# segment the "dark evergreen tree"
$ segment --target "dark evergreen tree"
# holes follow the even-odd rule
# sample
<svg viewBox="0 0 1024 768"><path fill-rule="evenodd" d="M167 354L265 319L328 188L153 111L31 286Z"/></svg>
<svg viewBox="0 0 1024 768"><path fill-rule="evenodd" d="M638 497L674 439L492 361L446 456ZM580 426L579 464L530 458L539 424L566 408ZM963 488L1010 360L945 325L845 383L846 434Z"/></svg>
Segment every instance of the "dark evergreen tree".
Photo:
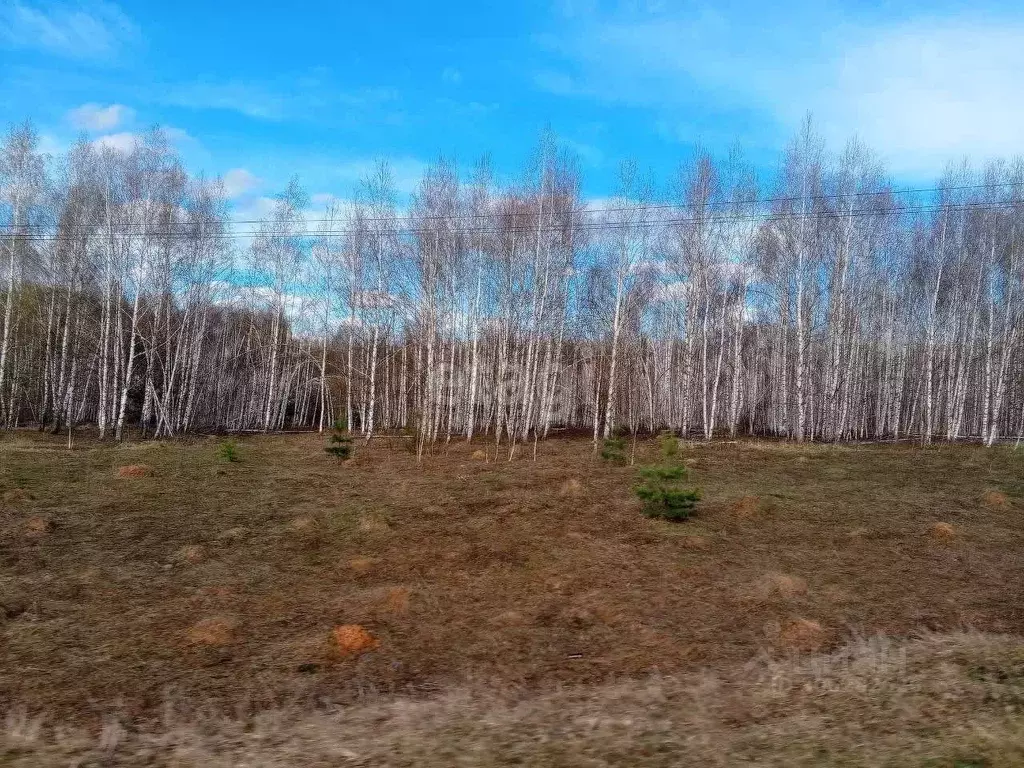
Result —
<svg viewBox="0 0 1024 768"><path fill-rule="evenodd" d="M696 503L701 497L696 489L685 487L687 479L687 470L682 464L661 464L647 467L641 467L638 472L641 481L634 488L635 493L644 503L644 513L650 517L678 521L688 519Z"/></svg>
<svg viewBox="0 0 1024 768"><path fill-rule="evenodd" d="M338 459L339 463L348 460L351 456L353 448L352 438L347 435L345 421L341 419L335 421L329 443L325 448L326 452Z"/></svg>
<svg viewBox="0 0 1024 768"><path fill-rule="evenodd" d="M620 464L624 465L627 461L626 452L626 442L624 438L607 438L603 442L600 454L602 459L610 463Z"/></svg>

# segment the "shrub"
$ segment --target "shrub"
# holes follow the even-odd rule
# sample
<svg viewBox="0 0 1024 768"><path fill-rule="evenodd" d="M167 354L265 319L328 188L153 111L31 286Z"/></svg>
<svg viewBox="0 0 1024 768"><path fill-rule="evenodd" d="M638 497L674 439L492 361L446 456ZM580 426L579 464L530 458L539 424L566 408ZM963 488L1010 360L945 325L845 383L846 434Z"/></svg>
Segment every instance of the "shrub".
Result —
<svg viewBox="0 0 1024 768"><path fill-rule="evenodd" d="M667 461L673 461L677 458L679 451L679 441L674 432L667 430L660 433L658 437L662 458Z"/></svg>
<svg viewBox="0 0 1024 768"><path fill-rule="evenodd" d="M634 488L635 493L644 503L644 512L647 516L675 521L685 520L689 518L696 503L700 498L699 492L695 489L683 486L687 479L687 471L684 466L676 464L663 464L639 468L640 481Z"/></svg>
<svg viewBox="0 0 1024 768"><path fill-rule="evenodd" d="M234 439L228 438L221 442L218 448L218 455L221 460L225 462L238 462L241 460L239 455L237 442Z"/></svg>
<svg viewBox="0 0 1024 768"><path fill-rule="evenodd" d="M603 441L600 454L602 459L608 462L623 465L627 462L626 451L626 442L624 438L617 437L615 438L608 438Z"/></svg>
<svg viewBox="0 0 1024 768"><path fill-rule="evenodd" d="M352 442L352 438L345 433L346 426L344 420L339 419L335 421L329 443L325 448L326 452L338 459L339 463L348 460L351 456L353 447Z"/></svg>

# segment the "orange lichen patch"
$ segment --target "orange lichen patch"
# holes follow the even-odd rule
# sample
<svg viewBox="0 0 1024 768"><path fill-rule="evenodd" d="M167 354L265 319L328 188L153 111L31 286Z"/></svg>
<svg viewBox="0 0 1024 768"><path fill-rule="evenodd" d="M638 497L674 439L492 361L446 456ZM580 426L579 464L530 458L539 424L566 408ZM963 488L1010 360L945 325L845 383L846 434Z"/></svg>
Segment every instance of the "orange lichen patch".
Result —
<svg viewBox="0 0 1024 768"><path fill-rule="evenodd" d="M472 459L479 461L486 460L487 456L484 450L476 449L472 454Z"/></svg>
<svg viewBox="0 0 1024 768"><path fill-rule="evenodd" d="M173 561L180 563L195 564L201 562L205 557L205 549L200 545L186 545L177 550L172 557Z"/></svg>
<svg viewBox="0 0 1024 768"><path fill-rule="evenodd" d="M357 574L364 575L368 573L374 568L378 561L376 558L366 557L357 557L348 561L347 567Z"/></svg>
<svg viewBox="0 0 1024 768"><path fill-rule="evenodd" d="M24 527L25 535L31 538L38 538L46 535L53 531L55 525L53 521L45 517L39 516L31 516L25 522Z"/></svg>
<svg viewBox="0 0 1024 768"><path fill-rule="evenodd" d="M752 588L755 596L761 599L767 599L778 597L788 600L807 593L807 584L805 580L799 577L777 572L769 572L756 581Z"/></svg>
<svg viewBox="0 0 1024 768"><path fill-rule="evenodd" d="M187 629L186 634L187 640L193 644L219 647L229 645L234 642L237 623L234 619L218 616L203 618Z"/></svg>
<svg viewBox="0 0 1024 768"><path fill-rule="evenodd" d="M577 497L582 493L583 487L579 479L575 478L570 478L563 482L559 490L559 495L562 497Z"/></svg>
<svg viewBox="0 0 1024 768"><path fill-rule="evenodd" d="M711 541L706 536L692 535L684 535L679 538L680 545L685 549L700 550L705 550L710 548Z"/></svg>
<svg viewBox="0 0 1024 768"><path fill-rule="evenodd" d="M826 637L825 631L818 622L802 618L797 618L784 625L780 634L780 640L782 645L787 648L800 651L814 651L820 649L824 644Z"/></svg>
<svg viewBox="0 0 1024 768"><path fill-rule="evenodd" d="M982 494L980 501L983 506L995 509L1001 509L1006 507L1009 502L1007 495L999 491L989 490Z"/></svg>
<svg viewBox="0 0 1024 768"><path fill-rule="evenodd" d="M944 522L936 522L930 530L931 537L940 540L949 541L956 537L956 532L954 528L951 524Z"/></svg>
<svg viewBox="0 0 1024 768"><path fill-rule="evenodd" d="M385 609L393 613L404 613L408 610L410 599L410 590L405 587L393 587L388 590L383 603Z"/></svg>
<svg viewBox="0 0 1024 768"><path fill-rule="evenodd" d="M119 467L116 474L118 478L127 479L133 479L145 477L152 473L152 468L144 464L134 464Z"/></svg>
<svg viewBox="0 0 1024 768"><path fill-rule="evenodd" d="M732 505L732 512L738 516L744 518L753 516L758 510L760 505L760 501L759 497L751 495L745 495Z"/></svg>
<svg viewBox="0 0 1024 768"><path fill-rule="evenodd" d="M379 648L379 641L375 638L361 625L350 624L335 627L332 634L336 648L343 655L357 655Z"/></svg>

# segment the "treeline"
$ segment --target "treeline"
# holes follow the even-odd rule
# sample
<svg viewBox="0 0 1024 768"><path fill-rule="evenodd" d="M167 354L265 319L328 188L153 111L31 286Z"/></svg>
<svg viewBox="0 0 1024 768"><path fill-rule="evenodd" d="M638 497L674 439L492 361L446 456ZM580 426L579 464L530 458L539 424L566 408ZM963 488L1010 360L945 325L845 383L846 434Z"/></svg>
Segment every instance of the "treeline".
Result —
<svg viewBox="0 0 1024 768"><path fill-rule="evenodd" d="M364 436L391 429L412 430L420 450L439 440L485 436L510 451L561 426L587 430L596 439L622 429L712 435L758 434L797 440L1019 438L1024 427L1024 357L1020 343L1024 306L1024 162L952 165L932 190L897 190L870 152L856 143L830 155L808 121L769 177L760 179L737 152L721 159L697 150L662 187L633 163L623 163L618 194L597 206L582 199L577 163L546 134L518 180L499 184L484 159L465 177L446 159L431 165L408 205L397 196L385 161L361 184L352 200L314 211L295 180L277 197L272 214L260 222L232 221L221 182L188 175L159 129L125 152L81 141L62 157L43 157L30 124L13 128L0 146L0 301L0 422L8 428L30 423L58 431L87 422L117 440L129 430L162 437L193 431L323 428L339 417Z"/></svg>

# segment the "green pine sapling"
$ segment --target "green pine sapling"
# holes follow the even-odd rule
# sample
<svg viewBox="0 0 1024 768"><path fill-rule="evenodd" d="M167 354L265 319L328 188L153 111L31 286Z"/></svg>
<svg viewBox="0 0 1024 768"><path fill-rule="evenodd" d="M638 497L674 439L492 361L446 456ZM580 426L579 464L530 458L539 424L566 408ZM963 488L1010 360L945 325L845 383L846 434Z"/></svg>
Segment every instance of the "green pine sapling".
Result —
<svg viewBox="0 0 1024 768"><path fill-rule="evenodd" d="M679 441L672 431L664 431L658 437L662 461L657 465L642 467L638 470L639 480L633 491L644 503L644 513L649 516L674 521L685 520L690 516L696 503L701 498L698 491L685 485L688 478L686 467L679 462Z"/></svg>
<svg viewBox="0 0 1024 768"><path fill-rule="evenodd" d="M221 442L218 448L218 455L221 460L230 463L239 462L241 459L238 450L238 444L233 438L228 438Z"/></svg>
<svg viewBox="0 0 1024 768"><path fill-rule="evenodd" d="M603 441L600 454L602 459L610 463L623 465L627 463L626 450L626 443L624 438L608 438Z"/></svg>
<svg viewBox="0 0 1024 768"><path fill-rule="evenodd" d="M338 459L339 463L343 462L351 458L353 447L353 439L346 434L346 426L344 420L339 419L335 421L329 443L325 448L326 452Z"/></svg>
<svg viewBox="0 0 1024 768"><path fill-rule="evenodd" d="M687 479L687 469L679 464L662 464L645 467L641 467L638 471L640 482L634 487L634 492L644 503L644 513L648 516L674 521L686 520L690 516L695 505L700 498L700 494L696 489L685 487Z"/></svg>

